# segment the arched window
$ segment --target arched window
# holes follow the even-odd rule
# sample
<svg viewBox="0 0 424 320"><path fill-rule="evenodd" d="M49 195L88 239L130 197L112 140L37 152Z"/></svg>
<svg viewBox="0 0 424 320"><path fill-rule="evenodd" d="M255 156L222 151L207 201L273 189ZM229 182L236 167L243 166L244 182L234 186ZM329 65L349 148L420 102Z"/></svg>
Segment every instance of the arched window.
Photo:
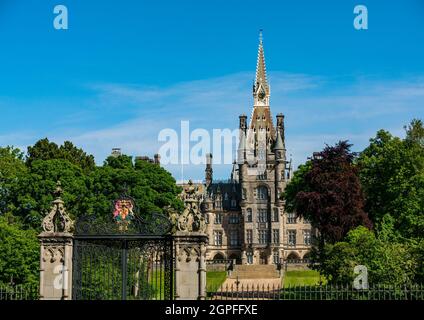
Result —
<svg viewBox="0 0 424 320"><path fill-rule="evenodd" d="M309 263L310 261L310 254L308 251L305 255L304 253L303 259L302 257L303 262Z"/></svg>
<svg viewBox="0 0 424 320"><path fill-rule="evenodd" d="M223 255L224 254L218 253L213 257L213 260L223 260L225 259Z"/></svg>
<svg viewBox="0 0 424 320"><path fill-rule="evenodd" d="M260 200L267 200L268 196L268 191L266 187L265 186L261 186L257 188L257 193L256 191L257 199Z"/></svg>
<svg viewBox="0 0 424 320"><path fill-rule="evenodd" d="M295 252L291 252L287 257L287 262L289 263L293 263L297 262L300 258L298 254Z"/></svg>

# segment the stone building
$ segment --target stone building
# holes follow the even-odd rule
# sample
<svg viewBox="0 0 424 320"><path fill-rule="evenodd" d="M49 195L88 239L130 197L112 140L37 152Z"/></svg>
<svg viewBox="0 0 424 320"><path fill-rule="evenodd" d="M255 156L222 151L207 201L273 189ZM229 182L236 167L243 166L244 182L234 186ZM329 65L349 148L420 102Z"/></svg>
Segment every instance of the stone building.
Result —
<svg viewBox="0 0 424 320"><path fill-rule="evenodd" d="M284 260L304 259L310 248L311 236L311 224L293 214L285 212L281 195L292 175L291 161L286 158L284 114L276 114L275 126L271 115L270 104L270 86L267 78L262 35L259 44L255 82L253 86L253 108L249 123L246 115L240 115L239 120L240 137L237 162L234 162L230 180L223 182L213 180L212 154L207 154L204 186L199 187L199 199L206 222L206 230L209 240L207 251L207 260L235 259L240 264L276 264Z"/></svg>

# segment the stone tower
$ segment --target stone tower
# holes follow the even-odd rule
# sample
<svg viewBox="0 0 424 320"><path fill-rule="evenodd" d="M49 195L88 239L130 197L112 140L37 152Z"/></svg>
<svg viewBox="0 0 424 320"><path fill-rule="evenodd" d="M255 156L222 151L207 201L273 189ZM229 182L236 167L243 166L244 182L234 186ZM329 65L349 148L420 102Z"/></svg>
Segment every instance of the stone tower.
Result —
<svg viewBox="0 0 424 320"><path fill-rule="evenodd" d="M208 153L206 161L204 190L202 194L202 210L206 223L206 231L209 241L207 249L207 260L214 265L226 260L244 264L278 264L282 261L296 261L306 258L310 247L311 227L308 222L284 211L284 204L281 195L292 175L291 161L287 161L286 154L284 114L276 114L276 122L273 121L270 106L271 92L266 70L263 42L261 32L259 42L255 79L253 85L253 108L249 119L245 114L239 115L239 143L236 161L233 165L230 179L225 181L213 179L212 155Z"/></svg>
<svg viewBox="0 0 424 320"><path fill-rule="evenodd" d="M265 59L262 37L262 33L260 36L255 81L253 85L253 109L248 127L245 114L240 116L240 122L239 165L239 180L242 191L241 211L244 218L243 231L247 238L242 248L242 261L248 263L257 263L268 264L273 259L279 259L279 239L282 235L282 224L283 204L280 198L286 184L286 152L284 138L284 118L281 114L277 115L276 128L273 124L270 107L270 86L267 79Z"/></svg>

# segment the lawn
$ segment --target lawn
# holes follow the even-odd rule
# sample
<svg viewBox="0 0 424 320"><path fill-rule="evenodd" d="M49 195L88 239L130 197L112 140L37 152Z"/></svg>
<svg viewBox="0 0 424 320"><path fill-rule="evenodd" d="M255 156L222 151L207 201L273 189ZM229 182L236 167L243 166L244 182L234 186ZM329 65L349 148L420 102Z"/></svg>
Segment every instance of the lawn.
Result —
<svg viewBox="0 0 424 320"><path fill-rule="evenodd" d="M318 272L314 270L300 270L296 271L287 271L284 276L284 286L286 287L298 285L318 285L320 280L320 277L319 272ZM325 281L324 277L321 277L324 285Z"/></svg>
<svg viewBox="0 0 424 320"><path fill-rule="evenodd" d="M226 272L224 271L208 271L206 274L207 282L206 280L207 288L207 292L216 292L224 281L225 281L226 277Z"/></svg>

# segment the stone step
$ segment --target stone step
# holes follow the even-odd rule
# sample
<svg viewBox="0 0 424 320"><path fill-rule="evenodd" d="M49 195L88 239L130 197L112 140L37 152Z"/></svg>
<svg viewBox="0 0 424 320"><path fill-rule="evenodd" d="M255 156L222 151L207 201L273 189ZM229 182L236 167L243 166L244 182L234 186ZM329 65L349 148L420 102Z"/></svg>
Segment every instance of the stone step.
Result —
<svg viewBox="0 0 424 320"><path fill-rule="evenodd" d="M236 265L234 270L229 278L234 279L238 278L239 279L271 279L280 278L280 274L275 265Z"/></svg>

